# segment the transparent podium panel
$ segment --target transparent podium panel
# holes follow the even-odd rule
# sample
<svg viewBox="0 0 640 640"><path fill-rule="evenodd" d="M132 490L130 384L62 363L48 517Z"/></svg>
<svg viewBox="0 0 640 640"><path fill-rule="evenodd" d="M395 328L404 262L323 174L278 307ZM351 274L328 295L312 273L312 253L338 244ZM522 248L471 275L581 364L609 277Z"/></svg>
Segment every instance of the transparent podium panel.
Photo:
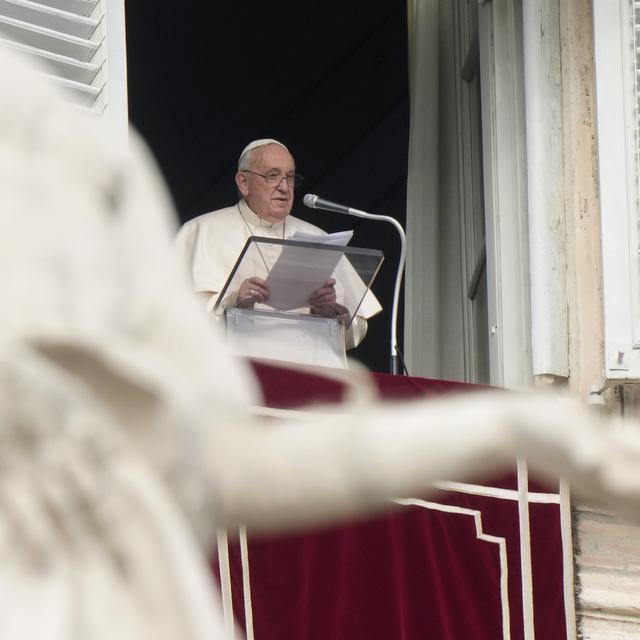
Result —
<svg viewBox="0 0 640 640"><path fill-rule="evenodd" d="M230 274L214 306L214 311L220 312L234 306L242 281L257 276L266 280L270 297L263 303L254 305L254 310L268 310L283 313L309 313L309 299L315 290L321 287L330 278L334 278L337 301L344 309L348 317L344 325L348 327L362 305L383 261L382 251L321 243L253 237L248 240Z"/></svg>
<svg viewBox="0 0 640 640"><path fill-rule="evenodd" d="M237 308L230 308L225 310L227 340L235 352L248 357L261 358L312 365L340 368L347 368L344 325L337 319L308 315L286 314Z"/></svg>
<svg viewBox="0 0 640 640"><path fill-rule="evenodd" d="M367 315L367 306L377 302L369 289L383 261L383 254L378 250L363 249L326 243L252 237L246 243L214 305L214 311L218 316L224 312L228 339L238 353L248 356L342 368L346 367L345 333L360 310L363 315ZM270 296L262 303L255 303L252 308L236 308L236 301L241 285L245 280L256 276L265 280ZM330 279L334 277L337 306L329 317L314 314L310 308L309 298Z"/></svg>

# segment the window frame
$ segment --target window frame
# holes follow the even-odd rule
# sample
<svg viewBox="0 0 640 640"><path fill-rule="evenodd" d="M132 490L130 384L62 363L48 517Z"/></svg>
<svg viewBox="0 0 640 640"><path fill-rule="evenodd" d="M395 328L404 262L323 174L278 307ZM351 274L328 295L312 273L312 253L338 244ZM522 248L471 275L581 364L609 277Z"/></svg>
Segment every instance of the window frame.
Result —
<svg viewBox="0 0 640 640"><path fill-rule="evenodd" d="M635 71L633 0L600 0L593 4L595 82L602 248L604 330L604 375L607 380L620 381L640 381L640 248L638 226L640 222L640 208L638 204L638 164L636 154L637 137L640 131L634 97L637 90L632 71Z"/></svg>

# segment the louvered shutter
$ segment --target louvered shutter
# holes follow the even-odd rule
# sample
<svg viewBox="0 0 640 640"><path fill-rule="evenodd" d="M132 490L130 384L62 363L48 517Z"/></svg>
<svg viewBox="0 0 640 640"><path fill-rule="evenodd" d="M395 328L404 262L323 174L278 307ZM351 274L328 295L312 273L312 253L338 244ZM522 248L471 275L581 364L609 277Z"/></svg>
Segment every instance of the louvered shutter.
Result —
<svg viewBox="0 0 640 640"><path fill-rule="evenodd" d="M605 332L605 377L617 381L640 381L640 208L639 204L640 184L640 127L639 82L638 73L640 69L640 2L631 0L596 0L593 5L596 78L596 92L600 199L601 204L603 265L603 289Z"/></svg>
<svg viewBox="0 0 640 640"><path fill-rule="evenodd" d="M66 88L70 100L81 109L100 115L106 114L126 130L126 84L124 14L123 0L0 0L0 39L10 47L44 63L49 76L57 83Z"/></svg>

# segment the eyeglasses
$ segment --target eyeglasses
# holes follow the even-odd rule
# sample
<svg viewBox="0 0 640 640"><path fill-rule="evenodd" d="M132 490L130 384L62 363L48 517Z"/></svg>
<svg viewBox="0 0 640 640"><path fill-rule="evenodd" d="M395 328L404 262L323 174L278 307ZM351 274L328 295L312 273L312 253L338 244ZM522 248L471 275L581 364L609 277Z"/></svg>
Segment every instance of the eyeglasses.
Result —
<svg viewBox="0 0 640 640"><path fill-rule="evenodd" d="M270 185L280 185L283 179L286 180L289 187L300 187L304 179L302 175L296 173L290 174L282 174L276 171L267 174L263 174L250 170L242 170L242 172L249 173L262 177Z"/></svg>

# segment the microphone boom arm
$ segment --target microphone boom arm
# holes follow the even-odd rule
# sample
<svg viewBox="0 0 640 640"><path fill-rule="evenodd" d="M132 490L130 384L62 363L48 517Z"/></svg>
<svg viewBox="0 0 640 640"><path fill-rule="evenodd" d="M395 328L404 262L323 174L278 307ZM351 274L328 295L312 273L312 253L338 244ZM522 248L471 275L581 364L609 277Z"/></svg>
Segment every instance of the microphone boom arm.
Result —
<svg viewBox="0 0 640 640"><path fill-rule="evenodd" d="M400 375L400 357L397 342L397 321L399 302L401 284L405 265L406 255L406 235L402 226L395 218L385 215L371 214L354 208L348 207L348 213L354 216L374 220L381 220L392 224L396 229L399 235L401 244L398 268L395 281L392 305L391 332L390 341L390 363L391 373L395 375Z"/></svg>
<svg viewBox="0 0 640 640"><path fill-rule="evenodd" d="M397 344L397 319L401 284L406 258L406 235L404 229L396 219L390 216L370 213L322 199L313 194L306 194L303 201L307 207L327 210L363 218L391 223L396 229L400 237L401 247L398 267L395 282L392 306L391 332L390 339L390 369L392 374L398 375L400 371L400 355Z"/></svg>

